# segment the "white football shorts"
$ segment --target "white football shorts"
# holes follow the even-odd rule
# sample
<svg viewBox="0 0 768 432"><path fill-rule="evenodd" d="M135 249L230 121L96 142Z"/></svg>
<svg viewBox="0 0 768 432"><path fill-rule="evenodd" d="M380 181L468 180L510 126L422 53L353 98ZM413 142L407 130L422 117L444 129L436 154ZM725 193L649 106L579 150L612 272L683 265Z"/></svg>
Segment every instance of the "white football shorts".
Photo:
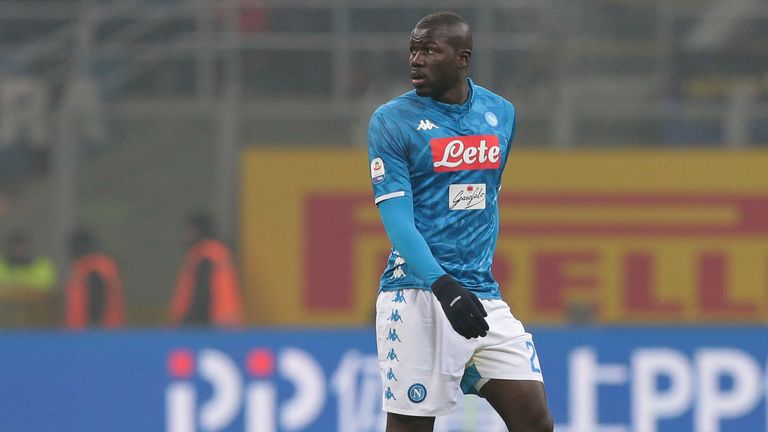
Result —
<svg viewBox="0 0 768 432"><path fill-rule="evenodd" d="M488 314L486 318L490 328L487 336L468 340L454 331L435 296L429 291L418 289L405 289L396 291L383 291L379 293L376 305L376 325L378 357L383 385L383 411L404 415L429 417L450 414L454 409L461 391L474 394L490 379L525 380L543 381L539 360L530 334L526 332L521 322L513 316L507 304L502 300L480 300Z"/></svg>

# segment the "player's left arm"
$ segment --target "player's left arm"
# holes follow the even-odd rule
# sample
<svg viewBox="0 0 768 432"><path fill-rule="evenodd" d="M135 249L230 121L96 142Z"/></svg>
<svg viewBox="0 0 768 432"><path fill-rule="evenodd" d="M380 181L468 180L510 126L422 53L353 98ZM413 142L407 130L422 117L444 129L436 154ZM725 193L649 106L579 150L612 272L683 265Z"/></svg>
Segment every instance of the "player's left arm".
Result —
<svg viewBox="0 0 768 432"><path fill-rule="evenodd" d="M503 156L500 175L503 174L512 146L516 130L516 111L513 105L507 101L506 104L506 113L505 123L507 126L507 131L506 129L508 139L507 141L506 150ZM500 183L498 189L501 190L501 185Z"/></svg>
<svg viewBox="0 0 768 432"><path fill-rule="evenodd" d="M502 167L506 166L507 160L511 151L513 141L515 136L516 130L516 109L511 103L507 102L508 106L507 112L508 118L507 124L509 125L508 136L507 150L503 161Z"/></svg>

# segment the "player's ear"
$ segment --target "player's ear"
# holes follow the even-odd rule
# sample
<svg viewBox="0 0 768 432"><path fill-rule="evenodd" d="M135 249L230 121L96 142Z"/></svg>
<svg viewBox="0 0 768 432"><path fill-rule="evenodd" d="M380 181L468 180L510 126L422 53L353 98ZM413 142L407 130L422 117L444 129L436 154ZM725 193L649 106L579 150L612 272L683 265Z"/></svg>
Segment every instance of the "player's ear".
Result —
<svg viewBox="0 0 768 432"><path fill-rule="evenodd" d="M465 68L469 66L470 61L472 52L468 49L463 49L459 51L457 59L457 66L460 68Z"/></svg>

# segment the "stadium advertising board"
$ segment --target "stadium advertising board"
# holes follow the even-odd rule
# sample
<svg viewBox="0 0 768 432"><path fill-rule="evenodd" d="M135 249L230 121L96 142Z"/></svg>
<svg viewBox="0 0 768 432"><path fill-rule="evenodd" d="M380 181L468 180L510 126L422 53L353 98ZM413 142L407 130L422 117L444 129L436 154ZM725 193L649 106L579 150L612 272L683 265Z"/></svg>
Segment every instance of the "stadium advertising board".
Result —
<svg viewBox="0 0 768 432"><path fill-rule="evenodd" d="M575 306L593 310L600 323L649 322L764 322L768 314L768 169L768 152L540 152L518 151L510 156L501 191L501 227L493 271L516 315L526 322L563 323ZM243 159L241 230L242 267L252 321L260 324L364 324L372 321L375 292L389 246L373 204L368 168L364 151L288 151L248 150Z"/></svg>
<svg viewBox="0 0 768 432"><path fill-rule="evenodd" d="M126 431L207 432L378 432L383 431L382 394L372 328L339 330L258 330L237 332L183 331L88 332L75 333L55 332L0 333L0 430L7 432L52 431L65 432ZM768 432L766 393L768 351L764 328L718 328L646 328L564 329L533 329L557 432ZM456 413L438 420L436 432L504 432L504 424L485 402L474 396L465 396Z"/></svg>

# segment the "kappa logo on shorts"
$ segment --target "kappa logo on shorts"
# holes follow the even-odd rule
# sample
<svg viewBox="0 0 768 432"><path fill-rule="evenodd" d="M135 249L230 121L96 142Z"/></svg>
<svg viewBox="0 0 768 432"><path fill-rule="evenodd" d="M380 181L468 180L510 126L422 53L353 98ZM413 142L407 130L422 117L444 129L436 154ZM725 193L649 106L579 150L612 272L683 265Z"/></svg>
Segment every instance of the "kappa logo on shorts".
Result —
<svg viewBox="0 0 768 432"><path fill-rule="evenodd" d="M401 342L399 336L394 328L390 328L388 333L387 340L394 342Z"/></svg>
<svg viewBox="0 0 768 432"><path fill-rule="evenodd" d="M407 303L404 294L402 290L398 290L396 291L395 292L395 296L392 300L392 302L401 303Z"/></svg>
<svg viewBox="0 0 768 432"><path fill-rule="evenodd" d="M398 310L397 309L393 309L389 318L388 319L389 321L396 322L403 322L402 318Z"/></svg>
<svg viewBox="0 0 768 432"><path fill-rule="evenodd" d="M386 375L387 380L392 381L398 381L398 380L391 367L390 367Z"/></svg>
<svg viewBox="0 0 768 432"><path fill-rule="evenodd" d="M384 396L387 400L391 400L392 399L396 401L397 401L397 399L389 386L388 386L385 392L384 391Z"/></svg>
<svg viewBox="0 0 768 432"><path fill-rule="evenodd" d="M415 383L409 387L408 392L408 397L411 402L415 403L419 403L425 400L427 395L427 391L424 385L419 383Z"/></svg>
<svg viewBox="0 0 768 432"><path fill-rule="evenodd" d="M391 348L386 357L388 360L393 361L398 361L399 363L399 359L394 349L395 348Z"/></svg>

